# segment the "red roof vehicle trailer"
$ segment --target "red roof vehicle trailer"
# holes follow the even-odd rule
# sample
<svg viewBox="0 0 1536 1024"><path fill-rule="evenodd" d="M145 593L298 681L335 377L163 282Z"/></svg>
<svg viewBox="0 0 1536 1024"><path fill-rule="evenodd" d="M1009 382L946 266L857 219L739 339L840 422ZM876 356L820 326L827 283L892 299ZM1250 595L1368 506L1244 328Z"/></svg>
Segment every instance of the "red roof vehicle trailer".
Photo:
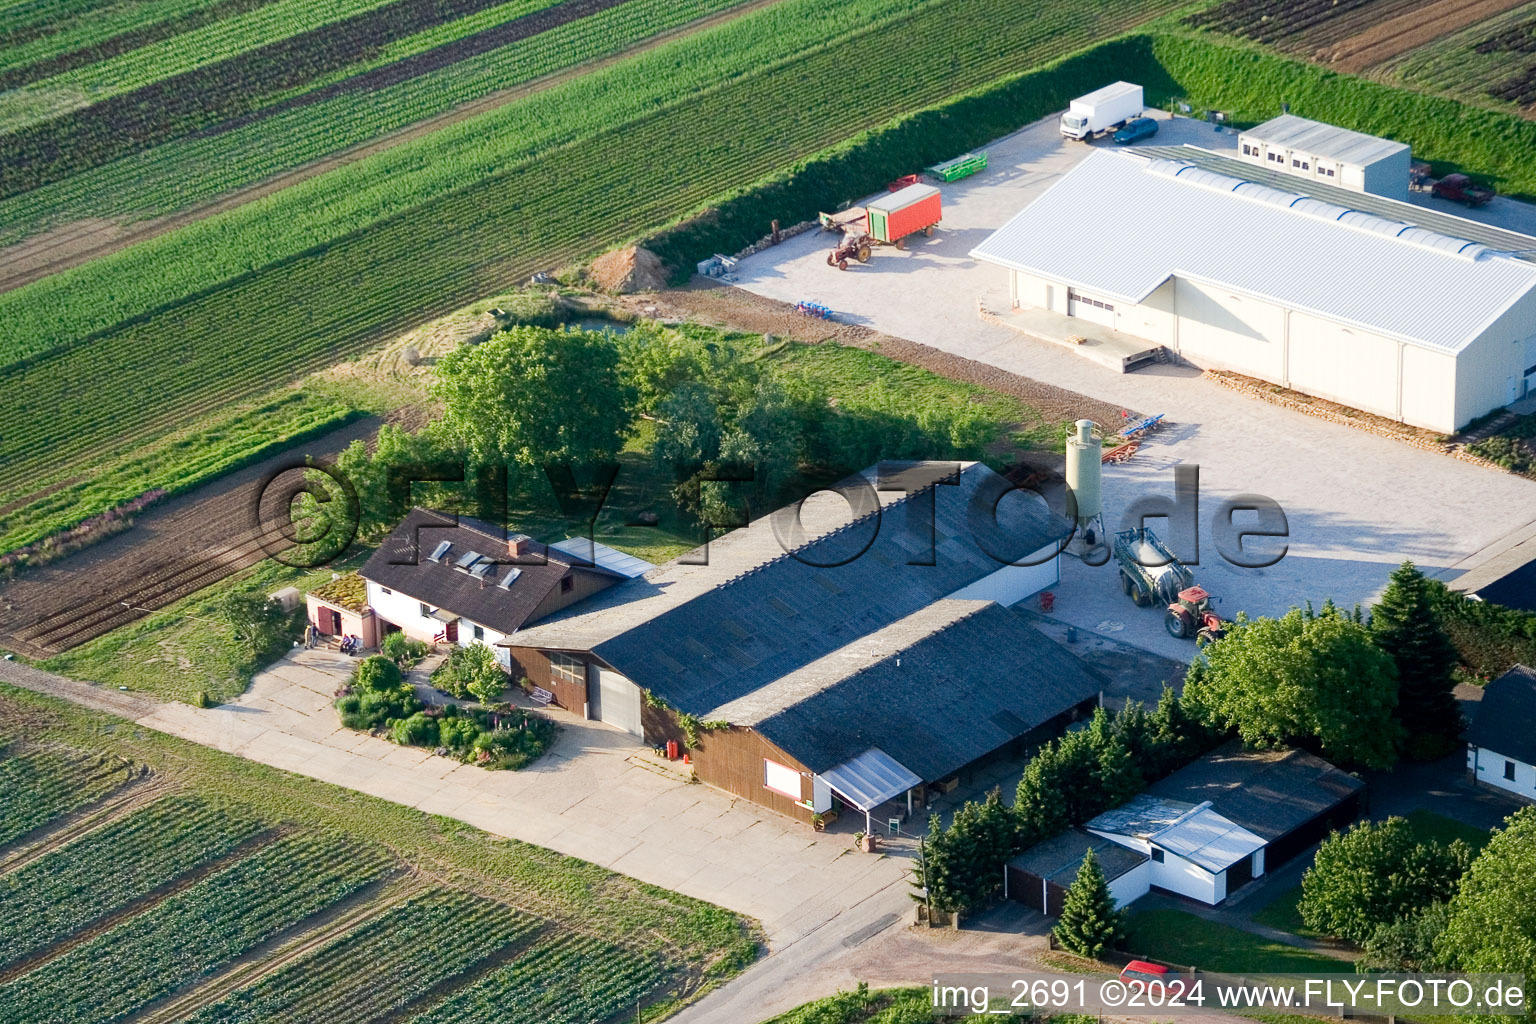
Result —
<svg viewBox="0 0 1536 1024"><path fill-rule="evenodd" d="M866 205L869 234L879 242L895 243L906 236L920 231L931 236L934 227L941 219L941 197L938 188L925 184L912 184L886 197L877 199Z"/></svg>

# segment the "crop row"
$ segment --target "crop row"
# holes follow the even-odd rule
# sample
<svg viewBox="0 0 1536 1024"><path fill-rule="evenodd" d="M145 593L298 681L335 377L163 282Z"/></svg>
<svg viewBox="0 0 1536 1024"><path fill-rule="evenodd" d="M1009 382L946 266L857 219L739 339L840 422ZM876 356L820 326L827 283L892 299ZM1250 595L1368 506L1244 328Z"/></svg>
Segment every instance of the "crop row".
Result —
<svg viewBox="0 0 1536 1024"><path fill-rule="evenodd" d="M667 978L656 958L582 936L565 934L537 942L508 966L500 968L412 1020L412 1024L599 1024L632 1007Z"/></svg>
<svg viewBox="0 0 1536 1024"><path fill-rule="evenodd" d="M540 122L589 132L586 138L516 163L527 139L497 129L532 112L550 113L550 95L434 134L429 145L401 147L264 200L111 262L112 269L86 267L58 279L95 278L93 286L67 290L70 302L36 306L28 323L45 344L61 344L59 317L102 316L136 288L141 309L156 276L189 282L185 267L230 265L230 254L271 256L277 263L14 373L1 386L8 401L0 416L0 453L18 473L83 455L108 440L141 437L187 411L188 401L227 401L278 375L298 373L356 350L384 333L457 306L522 276L650 228L836 141L849 132L1074 48L1154 11L1103 3L1099 9L1020 4L1001 12L981 0L949 0L925 5L894 28L919 48L888 48L866 33L777 61L649 113L613 118L633 98L621 92L592 96L576 88L560 97L589 99L593 110L565 110L568 119ZM701 56L705 74L715 77L736 45L756 54L745 16L701 41L728 44ZM697 68L671 63L678 52L660 48L649 75L687 82ZM0 307L14 309L61 292L51 278L5 297ZM310 228L351 233L312 240L313 250L294 259L281 254ZM787 0L764 13L803 6ZM236 335L241 345L233 356L225 343ZM426 163L446 150L450 161Z"/></svg>
<svg viewBox="0 0 1536 1024"><path fill-rule="evenodd" d="M176 0L131 8L126 12L118 6L104 9L119 17L76 17L21 29L14 38L27 40L28 45L7 46L0 54L0 91L20 87L78 67L86 66L255 8L273 0ZM99 8L86 14L105 13Z"/></svg>
<svg viewBox="0 0 1536 1024"><path fill-rule="evenodd" d="M1524 106L1535 98L1527 92L1536 64L1536 36L1532 35L1532 6L1526 4L1465 29L1442 37L1390 61L1385 70L1390 78L1413 86L1451 95L1479 94Z"/></svg>
<svg viewBox="0 0 1536 1024"><path fill-rule="evenodd" d="M910 107L904 91L926 77L931 92L970 81L964 65L980 57L953 47L954 68L932 66L943 57L944 41L929 42L933 54L912 54L903 90L892 90L881 75L905 65L899 54L871 52L836 91L807 85L798 69L813 60L818 71L833 59L857 60L870 48L862 35L911 11L918 0L856 0L832 11L817 0L784 0L769 8L578 78L524 100L412 141L168 235L0 296L0 366L43 354L315 248L458 190L470 190L548 150L659 115L741 122L728 107L744 91L767 119L759 124L764 137L792 131L822 139L840 138L852 125L807 123L795 116L807 91L840 117L876 120L887 111ZM693 142L680 132L664 150L649 154L630 143L606 160L667 160ZM837 99L844 89L867 91L872 83L886 87L877 100L879 116ZM925 10L960 14L979 6L978 0L941 0ZM752 79L783 85L786 95L764 97ZM650 193L649 172L635 175L627 192ZM702 157L690 154L687 162L700 178L712 169ZM506 233L526 231L526 222L510 222ZM1034 4L1023 4L1024 21L1037 12ZM962 35L986 37L976 25ZM664 174L678 169L675 162L655 170ZM701 129L705 145L716 133Z"/></svg>
<svg viewBox="0 0 1536 1024"><path fill-rule="evenodd" d="M161 800L45 856L0 879L0 903L7 911L0 919L0 964L12 963L62 939L150 893L188 871L218 859L263 830L263 824L192 796L174 795Z"/></svg>
<svg viewBox="0 0 1536 1024"><path fill-rule="evenodd" d="M118 93L5 136L0 151L0 195L14 195L196 130L260 109L271 95L302 86L321 75L352 65L399 39L492 6L511 14L547 4L548 0L516 0L511 5L497 0L393 0L375 9L289 36L236 56L215 60L168 77L157 77L127 90L118 78ZM50 79L45 86L51 89L85 71ZM89 91L93 86L69 82Z"/></svg>
<svg viewBox="0 0 1536 1024"><path fill-rule="evenodd" d="M0 1020L17 1024L106 1024L121 1018L203 976L381 877L382 856L338 838L301 834L270 845L98 937L76 946L49 963L0 987Z"/></svg>
<svg viewBox="0 0 1536 1024"><path fill-rule="evenodd" d="M408 82L376 83L366 89L324 87L302 97L304 104L264 111L261 121L176 139L0 202L0 245L10 244L55 225L84 218L132 219L173 212L403 128L501 90L513 88L575 64L605 57L654 35L732 6L741 0L627 0L621 5L416 75Z"/></svg>
<svg viewBox="0 0 1536 1024"><path fill-rule="evenodd" d="M127 780L130 767L119 760L63 748L46 748L7 756L0 764L0 845L8 844L50 821L99 799Z"/></svg>
<svg viewBox="0 0 1536 1024"><path fill-rule="evenodd" d="M476 182L550 148L648 114L667 104L685 102L718 79L748 74L784 56L786 46L812 45L836 23L827 18L783 19L779 12L812 13L816 0L784 0L778 5L750 17L757 41L735 52L717 29L577 78L525 100L410 141L217 216L0 296L0 366L41 354L181 300L404 211L432 197ZM539 73L560 65L575 37L567 33L554 42L556 51L529 70ZM859 0L854 11L869 9L883 16L911 5L915 0ZM599 26L610 35L620 35L622 26L609 22ZM322 135L335 127L323 121L312 126Z"/></svg>
<svg viewBox="0 0 1536 1024"><path fill-rule="evenodd" d="M285 389L273 398L246 409L213 408L196 427L156 441L152 446L134 445L126 456L116 461L102 460L91 475L82 477L66 466L56 473L33 477L9 478L18 483L6 511L0 515L0 551L10 551L75 525L83 519L82 509L113 508L157 486L173 497L261 458L344 425L356 415L337 401L316 394Z"/></svg>
<svg viewBox="0 0 1536 1024"><path fill-rule="evenodd" d="M188 1024L249 1024L280 1020L288 1024L340 1024L370 1021L402 1007L421 994L511 944L528 939L542 923L497 903L457 890L434 890L361 926L331 944L188 1018Z"/></svg>

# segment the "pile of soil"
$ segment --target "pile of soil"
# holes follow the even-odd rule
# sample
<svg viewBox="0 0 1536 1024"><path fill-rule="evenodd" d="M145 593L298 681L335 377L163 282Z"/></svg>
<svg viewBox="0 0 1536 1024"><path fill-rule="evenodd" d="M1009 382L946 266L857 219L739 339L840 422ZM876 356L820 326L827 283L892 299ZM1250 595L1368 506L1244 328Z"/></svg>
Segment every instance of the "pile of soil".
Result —
<svg viewBox="0 0 1536 1024"><path fill-rule="evenodd" d="M628 247L607 252L592 262L589 273L594 285L602 291L617 294L658 291L667 287L667 276L663 262L651 251L638 247Z"/></svg>

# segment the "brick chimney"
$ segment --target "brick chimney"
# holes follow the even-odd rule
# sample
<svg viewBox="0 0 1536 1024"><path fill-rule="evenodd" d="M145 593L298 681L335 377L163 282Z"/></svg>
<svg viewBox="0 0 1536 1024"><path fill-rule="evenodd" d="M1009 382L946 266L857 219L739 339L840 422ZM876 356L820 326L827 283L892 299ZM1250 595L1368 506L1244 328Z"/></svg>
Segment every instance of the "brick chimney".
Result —
<svg viewBox="0 0 1536 1024"><path fill-rule="evenodd" d="M509 555L515 558L531 553L533 542L529 536L524 534L514 534L508 538L507 545Z"/></svg>

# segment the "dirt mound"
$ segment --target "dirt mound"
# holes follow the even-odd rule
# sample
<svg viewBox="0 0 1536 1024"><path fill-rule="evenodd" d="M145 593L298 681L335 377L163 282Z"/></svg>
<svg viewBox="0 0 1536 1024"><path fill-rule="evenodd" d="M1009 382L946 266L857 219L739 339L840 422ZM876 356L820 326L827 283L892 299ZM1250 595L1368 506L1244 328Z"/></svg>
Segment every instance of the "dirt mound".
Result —
<svg viewBox="0 0 1536 1024"><path fill-rule="evenodd" d="M590 269L590 275L595 285L603 291L620 294L661 290L667 286L667 276L662 262L652 251L637 247L627 247L606 253L594 260Z"/></svg>

